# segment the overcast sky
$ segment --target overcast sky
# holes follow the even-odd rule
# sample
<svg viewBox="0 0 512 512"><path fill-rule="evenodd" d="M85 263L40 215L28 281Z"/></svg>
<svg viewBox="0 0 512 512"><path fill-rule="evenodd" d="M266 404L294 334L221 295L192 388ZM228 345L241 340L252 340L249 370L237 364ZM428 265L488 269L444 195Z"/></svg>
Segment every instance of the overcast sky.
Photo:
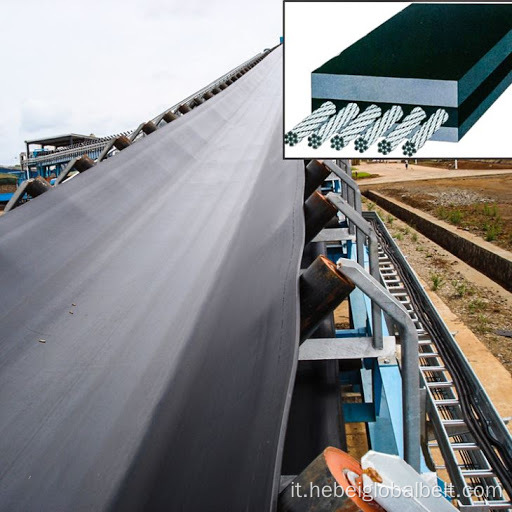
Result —
<svg viewBox="0 0 512 512"><path fill-rule="evenodd" d="M0 64L2 70L0 84L0 164L11 165L18 163L20 151L24 151L24 140L70 132L103 136L135 128L141 122L149 119L264 49L277 44L282 33L282 4L280 0L260 0L253 2L237 0L221 0L214 2L195 0L90 0L86 2L73 2L61 0L0 0Z"/></svg>

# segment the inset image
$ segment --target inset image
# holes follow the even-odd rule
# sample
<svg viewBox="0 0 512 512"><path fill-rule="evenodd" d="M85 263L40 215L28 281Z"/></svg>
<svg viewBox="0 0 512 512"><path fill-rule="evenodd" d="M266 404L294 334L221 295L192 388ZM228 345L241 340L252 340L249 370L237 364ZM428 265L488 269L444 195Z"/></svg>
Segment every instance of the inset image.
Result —
<svg viewBox="0 0 512 512"><path fill-rule="evenodd" d="M510 117L512 113L512 93L506 90L512 81L512 3L412 4L397 2L382 3L308 2L285 2L285 63L284 67L285 91L284 158L326 158L351 157L382 158L441 157L510 157Z"/></svg>

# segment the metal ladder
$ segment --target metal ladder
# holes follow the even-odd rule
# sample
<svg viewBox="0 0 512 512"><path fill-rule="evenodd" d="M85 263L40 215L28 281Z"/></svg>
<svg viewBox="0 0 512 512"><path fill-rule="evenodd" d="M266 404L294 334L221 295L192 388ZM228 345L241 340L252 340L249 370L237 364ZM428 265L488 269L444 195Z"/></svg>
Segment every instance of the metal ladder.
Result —
<svg viewBox="0 0 512 512"><path fill-rule="evenodd" d="M481 512L512 509L512 503L505 495L501 484L466 424L454 383L436 347L436 343L424 329L412 305L406 289L393 263L383 249L379 245L379 267L383 282L388 291L404 306L416 326L419 338L420 351L419 366L422 386L426 388L426 411L434 435L430 434L427 445L431 460L439 459L439 454L444 459L444 465L435 465L436 470L447 470L456 495L458 508L464 511Z"/></svg>

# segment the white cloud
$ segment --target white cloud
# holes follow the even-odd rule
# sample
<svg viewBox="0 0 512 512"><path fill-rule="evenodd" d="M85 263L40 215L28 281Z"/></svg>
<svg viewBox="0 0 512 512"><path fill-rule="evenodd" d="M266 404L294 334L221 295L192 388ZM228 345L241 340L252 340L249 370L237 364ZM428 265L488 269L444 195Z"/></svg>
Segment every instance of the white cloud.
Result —
<svg viewBox="0 0 512 512"><path fill-rule="evenodd" d="M258 2L185 0L89 0L86 10L82 4L59 0L47 0L43 6L34 0L3 0L0 4L0 62L2 66L2 80L0 84L0 131L9 135L0 141L0 163L12 163L13 156L24 150L23 140L41 136L48 136L69 131L106 135L134 128L142 121L149 119L263 49L277 43L282 31L282 2L278 0L262 0ZM28 16L26 12L37 12L37 16ZM18 30L23 25L23 36Z"/></svg>
<svg viewBox="0 0 512 512"><path fill-rule="evenodd" d="M29 133L38 132L43 129L67 128L69 121L69 113L60 105L52 101L47 101L35 99L28 99L21 106L21 129L25 132Z"/></svg>

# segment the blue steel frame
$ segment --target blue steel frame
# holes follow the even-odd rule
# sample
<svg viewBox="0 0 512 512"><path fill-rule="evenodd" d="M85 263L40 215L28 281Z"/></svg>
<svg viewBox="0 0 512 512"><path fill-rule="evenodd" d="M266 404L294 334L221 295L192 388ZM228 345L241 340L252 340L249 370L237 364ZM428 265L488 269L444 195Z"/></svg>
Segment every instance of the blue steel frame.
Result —
<svg viewBox="0 0 512 512"><path fill-rule="evenodd" d="M383 361L376 358L363 359L362 369L358 371L343 371L340 375L340 383L345 384L352 384L355 390L361 390L364 398L364 403L343 403L343 409L345 423L365 422L368 426L369 443L372 450L404 457L403 434L402 381L399 367L395 358ZM352 325L352 329L336 330L336 338L346 338L372 335L371 300L356 288L349 297ZM341 258L347 258L357 261L356 244L349 240L337 244L327 244L327 256L335 263ZM324 193L329 191L340 192L341 186L338 180L328 180L321 189ZM421 457L421 472L430 471L422 454ZM384 337L390 335L386 321L382 317ZM369 262L368 247L365 246L365 266L368 270ZM348 227L343 222L340 227Z"/></svg>

